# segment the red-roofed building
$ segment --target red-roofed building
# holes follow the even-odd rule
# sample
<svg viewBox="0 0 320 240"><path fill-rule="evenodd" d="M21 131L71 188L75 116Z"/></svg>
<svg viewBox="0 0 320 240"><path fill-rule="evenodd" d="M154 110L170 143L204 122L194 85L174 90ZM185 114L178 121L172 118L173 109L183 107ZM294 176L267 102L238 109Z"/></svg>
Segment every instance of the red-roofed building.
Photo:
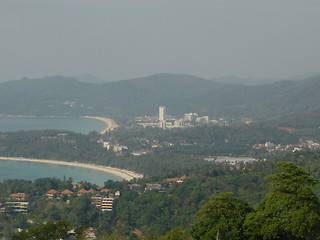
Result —
<svg viewBox="0 0 320 240"><path fill-rule="evenodd" d="M86 240L92 240L96 239L95 233L94 232L94 228L93 227L89 227L86 232L86 238L85 236Z"/></svg>
<svg viewBox="0 0 320 240"><path fill-rule="evenodd" d="M12 200L25 200L26 196L26 194L24 193L14 193L10 194L9 198Z"/></svg>
<svg viewBox="0 0 320 240"><path fill-rule="evenodd" d="M88 189L88 193L92 193L92 194L96 192L94 189L90 189L89 191Z"/></svg>
<svg viewBox="0 0 320 240"><path fill-rule="evenodd" d="M110 191L110 189L103 189L99 192L104 193L106 193Z"/></svg>
<svg viewBox="0 0 320 240"><path fill-rule="evenodd" d="M67 189L63 191L62 190L61 195L67 196L71 196L73 193L73 192Z"/></svg>
<svg viewBox="0 0 320 240"><path fill-rule="evenodd" d="M172 183L173 182L182 183L183 181L184 180L188 177L186 176L181 176L183 177L168 178L164 180L165 182Z"/></svg>
<svg viewBox="0 0 320 240"><path fill-rule="evenodd" d="M89 192L88 191L84 189L81 189L77 192L78 196L82 196L80 195L91 193Z"/></svg>
<svg viewBox="0 0 320 240"><path fill-rule="evenodd" d="M47 198L52 199L55 197L56 197L56 196L58 192L54 189L50 189L50 190L46 192L46 194Z"/></svg>

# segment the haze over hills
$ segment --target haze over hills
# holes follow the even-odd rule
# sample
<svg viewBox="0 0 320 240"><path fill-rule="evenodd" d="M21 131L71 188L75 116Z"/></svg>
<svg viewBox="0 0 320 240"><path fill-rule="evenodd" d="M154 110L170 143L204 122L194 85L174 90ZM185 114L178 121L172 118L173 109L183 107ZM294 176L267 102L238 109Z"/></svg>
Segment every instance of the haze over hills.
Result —
<svg viewBox="0 0 320 240"><path fill-rule="evenodd" d="M73 76L73 78L74 78L81 82L92 83L104 83L109 81L100 78L91 74L80 74L82 75Z"/></svg>
<svg viewBox="0 0 320 240"><path fill-rule="evenodd" d="M312 73L308 73L300 75L298 75L286 78L254 78L250 77L246 78L235 76L229 75L231 76L226 76L213 78L211 79L218 82L227 83L231 83L247 85L256 85L269 84L281 81L289 80L293 81L302 80L315 77L320 75L320 72L314 72Z"/></svg>
<svg viewBox="0 0 320 240"><path fill-rule="evenodd" d="M177 74L157 74L151 76L114 82L109 82L97 84L82 82L70 77L59 76L47 77L40 79L27 79L11 81L0 84L0 115L70 115L74 116L85 115L92 115L107 116L117 118L121 117L126 118L142 115L156 115L158 106L163 105L167 106L168 114L178 115L188 112L196 112L206 115L242 117L251 117L255 119L268 119L297 113L308 112L319 109L320 95L320 76L298 81L282 81L270 84L254 86L218 82L189 75Z"/></svg>

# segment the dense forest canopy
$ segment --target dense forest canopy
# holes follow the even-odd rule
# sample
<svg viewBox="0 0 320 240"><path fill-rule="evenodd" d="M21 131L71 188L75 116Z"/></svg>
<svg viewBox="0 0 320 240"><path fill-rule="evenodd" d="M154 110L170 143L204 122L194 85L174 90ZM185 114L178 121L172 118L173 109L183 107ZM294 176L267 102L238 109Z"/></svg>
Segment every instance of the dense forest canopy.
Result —
<svg viewBox="0 0 320 240"><path fill-rule="evenodd" d="M72 190L71 180L40 179L33 182L20 180L8 181L0 185L0 189L5 195L17 191L25 191L35 204L27 215L1 215L0 224L3 234L10 234L9 227L13 229L18 226L27 229L33 225L27 219L40 225L44 222L57 221L64 219L73 227L90 226L95 228L97 235L104 239L113 236L125 239L180 239L171 237L181 234L187 239L210 239L219 235L219 239L274 239L279 237L283 239L314 239L318 236L319 212L319 181L316 177L319 164L319 152L292 154L269 161L262 161L246 166L246 169L235 169L231 167L215 166L201 168L190 171L183 183L167 183L163 178L153 179L148 178L137 180L133 182L106 182L104 187L110 189L111 192L120 191L121 195L116 204L115 212L100 212L91 204L90 195L70 198L69 204L63 200L46 199L43 194L49 189L54 188L58 190L68 188ZM144 187L149 183L155 181L162 184L164 191L149 190L145 192ZM133 190L128 187L134 183L140 185L140 190ZM279 216L279 211L284 211L281 215L282 222L276 221L275 217ZM309 173L300 166L307 166L314 171ZM97 188L87 183L83 186L87 189ZM295 162L286 162L291 159Z"/></svg>

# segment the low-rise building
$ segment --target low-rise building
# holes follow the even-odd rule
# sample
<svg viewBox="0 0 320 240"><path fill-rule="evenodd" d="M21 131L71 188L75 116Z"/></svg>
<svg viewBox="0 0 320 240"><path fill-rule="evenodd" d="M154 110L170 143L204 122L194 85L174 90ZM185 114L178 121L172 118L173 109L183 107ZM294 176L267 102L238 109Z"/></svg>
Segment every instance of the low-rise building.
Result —
<svg viewBox="0 0 320 240"><path fill-rule="evenodd" d="M90 193L89 191L88 193L88 191L84 189L80 189L77 193L78 196L82 196L82 195Z"/></svg>
<svg viewBox="0 0 320 240"><path fill-rule="evenodd" d="M20 201L21 200L25 200L26 196L26 194L24 193L12 193L11 195L10 193L9 199L12 200L16 200Z"/></svg>
<svg viewBox="0 0 320 240"><path fill-rule="evenodd" d="M86 231L85 239L88 240L95 240L96 238L95 231L94 233L94 229L95 228L91 227Z"/></svg>
<svg viewBox="0 0 320 240"><path fill-rule="evenodd" d="M116 198L110 197L104 197L103 199L102 197L100 209L103 211L113 211L113 207L115 199Z"/></svg>
<svg viewBox="0 0 320 240"><path fill-rule="evenodd" d="M9 201L5 203L5 207L4 211L10 213L27 213L29 204L29 202L25 201Z"/></svg>
<svg viewBox="0 0 320 240"><path fill-rule="evenodd" d="M93 204L102 211L113 211L115 202L120 196L120 191L116 191L113 195L113 193L111 193L106 197L102 196L99 194L96 195L91 197L91 203Z"/></svg>
<svg viewBox="0 0 320 240"><path fill-rule="evenodd" d="M184 179L185 180L187 177L188 176L183 176L181 177L177 177L164 179L164 182L170 183L174 183L174 182L178 183L182 183Z"/></svg>
<svg viewBox="0 0 320 240"><path fill-rule="evenodd" d="M139 184L129 184L128 186L130 190L136 191L140 191L141 189L141 185Z"/></svg>
<svg viewBox="0 0 320 240"><path fill-rule="evenodd" d="M73 193L73 192L67 189L61 192L61 196L67 196L68 197L72 195Z"/></svg>
<svg viewBox="0 0 320 240"><path fill-rule="evenodd" d="M147 183L145 189L145 191L155 190L160 191L164 191L164 188L160 185L162 184L156 183Z"/></svg>
<svg viewBox="0 0 320 240"><path fill-rule="evenodd" d="M52 199L56 197L58 192L54 189L50 189L50 190L46 192L46 196L48 199Z"/></svg>
<svg viewBox="0 0 320 240"><path fill-rule="evenodd" d="M98 208L100 208L101 207L102 197L98 195L96 196L92 196L91 199L91 203L93 204Z"/></svg>

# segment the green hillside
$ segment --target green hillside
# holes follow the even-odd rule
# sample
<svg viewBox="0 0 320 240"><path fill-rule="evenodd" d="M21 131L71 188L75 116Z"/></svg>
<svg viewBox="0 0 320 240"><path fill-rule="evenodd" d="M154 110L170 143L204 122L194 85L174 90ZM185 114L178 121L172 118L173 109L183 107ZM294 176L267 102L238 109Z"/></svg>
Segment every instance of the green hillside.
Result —
<svg viewBox="0 0 320 240"><path fill-rule="evenodd" d="M188 75L168 74L157 74L148 77L98 84L80 82L75 79L61 76L49 77L41 79L26 79L11 81L0 84L0 114L5 115L93 115L108 116L116 118L128 118L141 115L156 115L158 106L163 105L167 106L168 114L182 114L186 112L197 112L201 114L240 117L251 117L255 119L268 119L303 112L308 112L319 109L320 95L320 76L300 81L283 81L265 85L251 86L221 83Z"/></svg>

